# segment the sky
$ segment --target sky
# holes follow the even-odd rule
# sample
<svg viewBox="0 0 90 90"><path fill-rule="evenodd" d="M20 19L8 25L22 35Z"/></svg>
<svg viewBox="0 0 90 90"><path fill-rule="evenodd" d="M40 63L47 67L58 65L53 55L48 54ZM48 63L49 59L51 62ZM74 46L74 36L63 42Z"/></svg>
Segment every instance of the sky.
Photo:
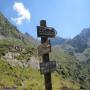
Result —
<svg viewBox="0 0 90 90"><path fill-rule="evenodd" d="M27 32L34 37L37 38L37 30L36 26L39 26L40 22L40 20L46 20L48 28L49 27L54 27L57 32L57 36L59 36L65 38L72 38L74 37L81 32L81 30L85 28L89 28L90 26L90 0L0 0L0 11L7 17L10 22L16 26L20 31L24 33Z"/></svg>

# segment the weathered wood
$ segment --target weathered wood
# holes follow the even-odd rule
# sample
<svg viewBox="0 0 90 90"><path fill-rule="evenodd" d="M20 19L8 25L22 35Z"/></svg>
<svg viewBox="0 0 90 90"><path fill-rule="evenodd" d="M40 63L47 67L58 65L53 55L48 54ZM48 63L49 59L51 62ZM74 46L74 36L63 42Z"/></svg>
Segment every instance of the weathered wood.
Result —
<svg viewBox="0 0 90 90"><path fill-rule="evenodd" d="M56 61L51 61L44 63L40 63L40 70L41 74L46 74L50 72L52 72L56 70Z"/></svg>
<svg viewBox="0 0 90 90"><path fill-rule="evenodd" d="M38 37L48 37L52 38L56 36L56 32L54 28L50 27L38 26L37 27L37 33Z"/></svg>
<svg viewBox="0 0 90 90"><path fill-rule="evenodd" d="M45 90L52 90L52 84L51 77L51 73L50 72L46 74L44 74L45 84ZM45 54L42 56L43 62L49 62L49 54ZM40 26L46 27L47 25L46 26L46 21L45 20L41 20L40 22ZM48 38L46 37L41 37L41 42L42 44L46 42L47 40L48 42Z"/></svg>
<svg viewBox="0 0 90 90"><path fill-rule="evenodd" d="M51 52L51 45L47 40L46 42L38 46L38 53L39 55L43 55L48 53Z"/></svg>

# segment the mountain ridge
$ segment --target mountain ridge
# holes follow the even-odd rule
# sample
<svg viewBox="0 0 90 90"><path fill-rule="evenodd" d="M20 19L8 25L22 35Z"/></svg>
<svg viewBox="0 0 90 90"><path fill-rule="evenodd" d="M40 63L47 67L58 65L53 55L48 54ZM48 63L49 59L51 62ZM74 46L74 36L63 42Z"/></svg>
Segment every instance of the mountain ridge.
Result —
<svg viewBox="0 0 90 90"><path fill-rule="evenodd" d="M14 39L18 40L24 44L31 44L31 43L35 45L37 43L38 43L36 39L35 39L30 35L26 36L28 35L24 34L17 29L17 27L10 23L8 19L0 12L0 39L10 39L10 40Z"/></svg>
<svg viewBox="0 0 90 90"><path fill-rule="evenodd" d="M15 27L13 30L13 25L8 23L7 19L5 17L4 19L0 18L0 26L1 30L0 31L2 36L6 37L5 38L0 40L0 87L13 87L15 86L19 88L19 90L24 90L22 89L28 90L33 89L31 90L36 90L38 87L38 90L44 90L42 89L41 89L42 83L38 83L42 81L42 75L40 75L40 71L36 69L31 69L31 66L29 66L29 62L32 66L34 63L34 67L38 64L37 63L36 61L36 65L35 64L34 59L37 61L37 60L40 60L41 63L41 57L38 56L37 49L34 49L38 46L35 47L35 45L37 45L36 41L33 42L33 37L27 33L23 34L17 31ZM54 84L56 89L53 90L90 90L90 84L89 86L90 80L90 64L87 65L87 64L80 62L79 62L78 58L77 60L73 53L67 53L64 48L64 47L62 48L63 45L68 44L69 51L75 49L75 48L67 43L70 40L63 39L63 38L56 37L56 39L54 42L55 43L59 46L57 46L52 48L52 53L51 51L50 56L51 60L55 60L57 63L57 68L55 73L54 74ZM89 57L88 52L90 52L89 48L88 50L85 50L84 54ZM15 42L14 42L15 40L18 41L19 45ZM39 58L37 59L36 59L37 56ZM31 58L33 57L31 56L35 57L35 58ZM33 64L32 65L32 60L33 62ZM58 38L59 38L58 41L57 38ZM68 45L64 46L67 47L67 46ZM61 40L60 42L59 39ZM31 46L32 44L32 48ZM32 83L31 81L32 79Z"/></svg>
<svg viewBox="0 0 90 90"><path fill-rule="evenodd" d="M51 42L53 46L57 45L61 45L64 49L64 47L66 44L69 45L74 48L75 52L83 52L86 48L90 47L90 28L86 28L82 30L80 34L76 35L74 38L70 39L66 39L59 37L54 38L56 39L51 39Z"/></svg>

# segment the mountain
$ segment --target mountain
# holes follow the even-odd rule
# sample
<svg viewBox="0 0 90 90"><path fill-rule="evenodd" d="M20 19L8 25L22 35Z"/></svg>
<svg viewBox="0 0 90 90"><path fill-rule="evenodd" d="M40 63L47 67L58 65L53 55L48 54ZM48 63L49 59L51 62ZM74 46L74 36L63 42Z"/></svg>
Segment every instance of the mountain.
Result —
<svg viewBox="0 0 90 90"><path fill-rule="evenodd" d="M41 57L39 56L38 55L36 47L37 47L38 43L39 42L30 35L31 34L26 33L24 34L19 31L15 26L11 24L5 16L1 13L0 14L0 89L4 87L5 88L11 88L15 87L19 89L17 90L44 90L44 85L42 81L43 80L44 82L44 79L40 73L39 66L38 68L40 61L41 63ZM56 71L57 72L52 73L52 76L53 90L90 90L90 59L87 60L87 63L83 63L78 60L72 52L71 54L71 52L76 50L76 46L75 48L70 42L74 39L70 40L71 39L65 39L57 37L55 39L51 39L51 43L54 47L53 46L52 51L50 54L50 58L51 60L55 60L57 64ZM83 53L83 54L89 58L90 48L87 48L86 48ZM69 52L69 53L65 51L66 50L70 51ZM78 40L77 38L76 42ZM89 47L89 43L88 46ZM77 53L76 51L75 53Z"/></svg>
<svg viewBox="0 0 90 90"><path fill-rule="evenodd" d="M55 39L49 39L51 40L51 44L54 46L58 45L62 46L63 49L67 50L71 51L70 50L74 52L83 52L85 49L90 47L90 28L86 28L82 30L80 34L76 35L74 38L70 39L66 39L59 37L53 38Z"/></svg>
<svg viewBox="0 0 90 90"><path fill-rule="evenodd" d="M6 17L4 16L3 15L0 11L0 36L2 36L8 38L9 37L14 38L21 39L22 35L22 33L16 28L18 27L16 27L10 23Z"/></svg>
<svg viewBox="0 0 90 90"><path fill-rule="evenodd" d="M50 39L52 46L58 45L62 45L67 41L69 40L67 39L65 39L57 36L57 37Z"/></svg>
<svg viewBox="0 0 90 90"><path fill-rule="evenodd" d="M62 47L58 46L55 47L52 50L51 54L50 55L51 60L56 60L57 63L58 65L57 65L57 71L60 75L62 75L63 78L65 78L65 79L73 80L80 84L80 88L79 89L75 89L75 90L90 90L90 86L89 83L90 83L89 79L90 79L90 64L89 63L90 63L90 61L88 60L88 64L85 63L83 63L77 59L77 60L74 54L72 54L65 51ZM87 55L90 55L90 49L88 50L89 53L88 54L86 53ZM64 89L60 89L60 90L64 90ZM65 89L65 90L69 90L69 89ZM70 89L70 90L73 90L73 89Z"/></svg>
<svg viewBox="0 0 90 90"><path fill-rule="evenodd" d="M72 45L70 46L74 47L76 52L83 52L86 48L90 47L90 28L87 28L83 29L81 33L72 39L67 42L67 44Z"/></svg>
<svg viewBox="0 0 90 90"><path fill-rule="evenodd" d="M86 28L82 30L80 34L76 35L74 38L70 39L64 39L57 37L56 38L51 40L52 45L56 46L58 46L56 47L61 46L61 48L63 48L65 52L69 53L70 54L75 56L75 58L81 62L85 63L89 63L90 61L90 53L89 55L90 51L90 28Z"/></svg>
<svg viewBox="0 0 90 90"><path fill-rule="evenodd" d="M12 25L4 15L0 12L0 37L1 41L3 39L12 40L10 41L15 41L19 42L23 44L28 44L28 45L32 44L36 45L37 41L38 40L35 40L32 36L28 35L27 37L27 35L22 33L18 30L16 26Z"/></svg>
<svg viewBox="0 0 90 90"><path fill-rule="evenodd" d="M24 35L24 36L26 39L29 45L31 44L33 44L31 45L36 47L39 43L39 41L31 36L30 34L26 32Z"/></svg>

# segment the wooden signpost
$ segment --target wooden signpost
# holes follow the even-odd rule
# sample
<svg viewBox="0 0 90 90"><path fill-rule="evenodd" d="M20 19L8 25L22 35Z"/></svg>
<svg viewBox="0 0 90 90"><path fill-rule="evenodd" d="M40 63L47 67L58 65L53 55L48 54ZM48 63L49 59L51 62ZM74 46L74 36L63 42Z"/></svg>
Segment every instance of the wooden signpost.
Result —
<svg viewBox="0 0 90 90"><path fill-rule="evenodd" d="M56 33L55 29L51 27L39 26L37 26L37 33L38 37L48 37L52 38L55 37Z"/></svg>
<svg viewBox="0 0 90 90"><path fill-rule="evenodd" d="M46 74L50 72L52 72L56 70L56 61L51 61L44 63L40 63L40 70L41 74Z"/></svg>
<svg viewBox="0 0 90 90"><path fill-rule="evenodd" d="M47 54L47 53L51 52L51 46L50 42L46 41L46 42L38 46L38 54L41 55Z"/></svg>
<svg viewBox="0 0 90 90"><path fill-rule="evenodd" d="M45 20L41 20L40 22L40 26L37 26L37 36L40 37L41 37L41 44L42 45L38 46L38 51L39 55L43 55L42 56L43 63L40 63L40 70L43 75L44 73L45 85L45 90L52 90L52 85L51 76L51 72L55 70L56 66L56 62L54 61L49 61L49 53L51 50L51 45L49 41L48 42L48 38L54 38L56 36L56 32L54 28L50 27L47 27L46 22Z"/></svg>

